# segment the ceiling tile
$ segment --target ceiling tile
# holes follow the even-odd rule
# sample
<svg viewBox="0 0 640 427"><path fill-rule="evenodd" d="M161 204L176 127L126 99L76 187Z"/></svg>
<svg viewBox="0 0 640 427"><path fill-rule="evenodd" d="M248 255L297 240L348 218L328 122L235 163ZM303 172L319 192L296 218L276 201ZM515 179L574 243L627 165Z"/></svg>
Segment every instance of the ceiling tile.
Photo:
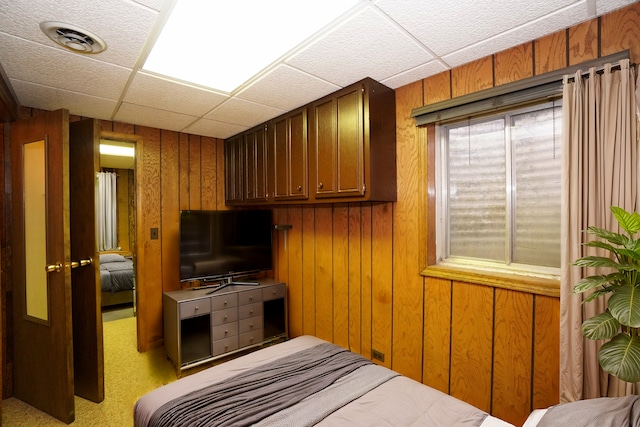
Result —
<svg viewBox="0 0 640 427"><path fill-rule="evenodd" d="M249 127L215 121L204 119L200 119L183 130L183 131L189 133L199 135L225 139L249 129Z"/></svg>
<svg viewBox="0 0 640 427"><path fill-rule="evenodd" d="M104 120L110 120L112 113L117 105L116 101L53 88L30 83L18 80L10 79L10 82L18 98L20 105L39 108L45 110L52 111L65 108L72 114L85 117L89 117Z"/></svg>
<svg viewBox="0 0 640 427"><path fill-rule="evenodd" d="M221 105L205 116L206 119L250 127L261 123L285 113L286 111L262 105L236 98L232 98Z"/></svg>
<svg viewBox="0 0 640 427"><path fill-rule="evenodd" d="M170 111L180 112L188 115L201 116L205 114L226 100L228 96L192 86L171 81L141 72L137 72L123 100L124 102L151 107L155 107Z"/></svg>
<svg viewBox="0 0 640 427"><path fill-rule="evenodd" d="M506 49L532 40L543 34L550 34L565 28L569 27L571 23L583 21L589 19L587 15L587 9L584 3L577 3L569 7L549 15L542 19L531 22L521 26L513 30L503 33L498 36L482 41L448 55L443 56L443 60L452 68Z"/></svg>
<svg viewBox="0 0 640 427"><path fill-rule="evenodd" d="M447 0L433 0L428 2L411 0L382 0L375 4L438 56L444 55L475 44L480 41L485 40L556 11L576 2L573 0L536 1L524 0L459 0L454 2Z"/></svg>
<svg viewBox="0 0 640 427"><path fill-rule="evenodd" d="M367 77L380 81L415 67L432 59L431 55L403 31L373 8L369 7L360 12L310 46L285 61L291 65L340 86L346 86Z"/></svg>
<svg viewBox="0 0 640 427"><path fill-rule="evenodd" d="M303 72L290 67L286 65L280 65L271 72L238 94L239 98L261 104L270 106L282 110L289 111L306 104L325 95L340 89L340 87L319 79Z"/></svg>
<svg viewBox="0 0 640 427"><path fill-rule="evenodd" d="M38 28L41 21L59 21L77 26L94 33L106 42L108 48L102 53L94 55L94 59L128 67L133 67L156 19L158 13L138 4L125 0L85 1L68 0L11 0L11 13L0 13L0 31L10 34L63 51L68 51L52 41Z"/></svg>
<svg viewBox="0 0 640 427"><path fill-rule="evenodd" d="M433 75L440 73L447 70L447 68L441 61L432 61L414 68L403 73L398 74L387 79L382 80L381 83L393 89L409 84L427 77Z"/></svg>
<svg viewBox="0 0 640 427"><path fill-rule="evenodd" d="M176 131L180 131L196 120L198 118L191 116L149 107L126 103L122 103L114 118L115 121L152 127Z"/></svg>
<svg viewBox="0 0 640 427"><path fill-rule="evenodd" d="M138 3L146 6L154 10L159 11L161 10L162 2L164 1L160 0L134 0Z"/></svg>
<svg viewBox="0 0 640 427"><path fill-rule="evenodd" d="M633 3L637 2L637 0L595 0L596 4L596 11L598 17L609 12Z"/></svg>
<svg viewBox="0 0 640 427"><path fill-rule="evenodd" d="M60 50L0 33L0 61L8 77L42 85L114 100L119 98L129 76L131 70L94 60L90 57Z"/></svg>

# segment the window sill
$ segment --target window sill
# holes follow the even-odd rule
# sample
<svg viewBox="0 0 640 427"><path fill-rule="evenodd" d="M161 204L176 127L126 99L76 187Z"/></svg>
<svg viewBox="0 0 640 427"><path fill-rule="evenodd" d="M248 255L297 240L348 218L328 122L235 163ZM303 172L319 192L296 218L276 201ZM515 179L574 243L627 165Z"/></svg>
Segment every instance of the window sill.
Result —
<svg viewBox="0 0 640 427"><path fill-rule="evenodd" d="M482 270L457 266L432 265L424 269L421 273L421 276L445 279L506 289L553 297L560 297L560 281L555 279L505 273L493 272Z"/></svg>

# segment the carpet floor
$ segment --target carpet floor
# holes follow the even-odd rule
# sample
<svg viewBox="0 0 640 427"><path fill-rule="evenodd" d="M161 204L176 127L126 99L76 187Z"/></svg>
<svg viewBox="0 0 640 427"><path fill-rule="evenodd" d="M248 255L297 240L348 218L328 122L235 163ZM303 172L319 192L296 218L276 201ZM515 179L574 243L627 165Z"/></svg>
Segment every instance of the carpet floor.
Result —
<svg viewBox="0 0 640 427"><path fill-rule="evenodd" d="M163 347L143 353L137 352L135 316L103 323L105 382L105 400L98 404L75 396L75 421L71 426L86 427L133 427L133 407L138 398L149 391L176 380L176 372L171 362L167 359ZM2 400L2 426L19 427L58 427L67 425L15 398Z"/></svg>

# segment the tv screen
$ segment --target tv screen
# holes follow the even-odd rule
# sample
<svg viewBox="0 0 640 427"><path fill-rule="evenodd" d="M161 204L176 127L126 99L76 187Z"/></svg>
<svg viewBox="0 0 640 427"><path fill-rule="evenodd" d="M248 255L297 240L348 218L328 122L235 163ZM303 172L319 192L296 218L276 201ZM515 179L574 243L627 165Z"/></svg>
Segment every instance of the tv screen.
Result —
<svg viewBox="0 0 640 427"><path fill-rule="evenodd" d="M231 210L219 211L197 210L182 210L180 214L180 281L215 279L238 276L272 269L272 212L268 210Z"/></svg>

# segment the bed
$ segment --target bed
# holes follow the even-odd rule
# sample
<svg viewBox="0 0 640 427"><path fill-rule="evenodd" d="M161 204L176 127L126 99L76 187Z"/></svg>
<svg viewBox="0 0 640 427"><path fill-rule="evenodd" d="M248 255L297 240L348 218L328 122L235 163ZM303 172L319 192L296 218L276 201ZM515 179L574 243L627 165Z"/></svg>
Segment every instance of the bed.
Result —
<svg viewBox="0 0 640 427"><path fill-rule="evenodd" d="M185 377L150 392L140 398L134 406L134 427L255 425L260 426L387 426L506 427L513 426L455 398L410 379L335 345L311 336L302 336L248 354Z"/></svg>
<svg viewBox="0 0 640 427"><path fill-rule="evenodd" d="M99 255L100 261L100 276L102 296L101 306L104 307L115 305L133 303L134 283L134 266L132 260L120 254L114 253L102 253Z"/></svg>

